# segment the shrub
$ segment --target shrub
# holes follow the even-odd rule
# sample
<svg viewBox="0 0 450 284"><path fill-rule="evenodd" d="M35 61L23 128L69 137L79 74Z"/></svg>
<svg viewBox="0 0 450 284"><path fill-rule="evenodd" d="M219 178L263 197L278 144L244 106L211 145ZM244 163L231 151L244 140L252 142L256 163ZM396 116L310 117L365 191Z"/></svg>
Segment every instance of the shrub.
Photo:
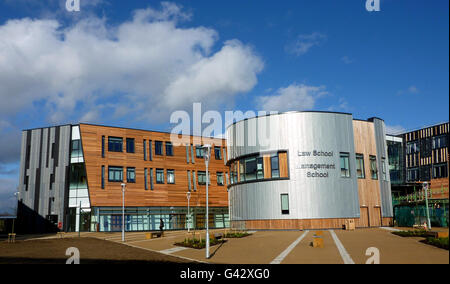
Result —
<svg viewBox="0 0 450 284"><path fill-rule="evenodd" d="M206 247L206 240L204 239L189 238L185 238L183 242L178 242L173 245L186 247L197 249L202 249ZM212 246L225 242L224 240L219 240L212 238L210 238L210 246Z"/></svg>
<svg viewBox="0 0 450 284"><path fill-rule="evenodd" d="M422 241L423 242L427 244L431 245L448 250L449 238L436 238L428 237L427 239Z"/></svg>
<svg viewBox="0 0 450 284"><path fill-rule="evenodd" d="M250 233L244 232L234 232L232 233L226 233L224 236L224 238L240 238L245 237L251 235Z"/></svg>
<svg viewBox="0 0 450 284"><path fill-rule="evenodd" d="M397 231L391 233L402 237L427 237L427 231L422 229L418 230L404 231Z"/></svg>

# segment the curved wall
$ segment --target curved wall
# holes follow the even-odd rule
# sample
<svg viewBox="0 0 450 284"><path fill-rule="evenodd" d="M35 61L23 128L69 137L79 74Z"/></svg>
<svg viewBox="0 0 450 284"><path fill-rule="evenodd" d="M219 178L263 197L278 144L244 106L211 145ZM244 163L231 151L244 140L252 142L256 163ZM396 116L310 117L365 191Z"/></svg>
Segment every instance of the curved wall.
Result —
<svg viewBox="0 0 450 284"><path fill-rule="evenodd" d="M288 153L288 168L289 178L285 180L266 180L230 185L230 209L233 221L248 220L312 219L351 218L360 218L360 209L358 195L358 187L355 172L356 168L353 132L352 115L339 113L305 112L294 112L253 118L238 122L232 125L227 129L226 136L228 143L228 158L230 162L245 155L284 150ZM340 153L349 153L350 177L341 177L340 162ZM289 214L281 214L281 194L289 194ZM307 169L311 165L324 165L329 169ZM329 155L314 155L314 151L327 153ZM311 176L311 173L319 173L322 177Z"/></svg>

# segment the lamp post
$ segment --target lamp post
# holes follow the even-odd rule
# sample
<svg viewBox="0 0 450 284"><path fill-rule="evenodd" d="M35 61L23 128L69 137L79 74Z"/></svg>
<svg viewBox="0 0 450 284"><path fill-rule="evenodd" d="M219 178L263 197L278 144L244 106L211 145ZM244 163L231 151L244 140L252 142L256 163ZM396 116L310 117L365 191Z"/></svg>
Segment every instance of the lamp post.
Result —
<svg viewBox="0 0 450 284"><path fill-rule="evenodd" d="M16 210L16 215L14 219L13 218L12 230L12 234L14 234L15 226L15 221L18 217L18 213L19 199L20 192L15 192L14 195L17 199Z"/></svg>
<svg viewBox="0 0 450 284"><path fill-rule="evenodd" d="M429 213L428 202L428 183L426 182L423 183L423 188L425 191L425 200L426 208L427 224L428 230L431 230L431 225Z"/></svg>
<svg viewBox="0 0 450 284"><path fill-rule="evenodd" d="M209 167L210 151L211 145L207 144L203 146L204 156L206 168L206 258L209 259L210 255L209 248L210 244L209 231L209 197L208 192L209 178L208 165Z"/></svg>
<svg viewBox="0 0 450 284"><path fill-rule="evenodd" d="M187 219L188 223L187 221L188 225L187 223L188 227L188 234L190 231L190 201L191 193L189 190L186 195L187 196L188 204L188 212L187 217L188 215Z"/></svg>
<svg viewBox="0 0 450 284"><path fill-rule="evenodd" d="M122 207L122 242L125 242L125 217L124 219L125 213L125 194L126 184L124 183L121 184L122 188L122 200L123 198Z"/></svg>

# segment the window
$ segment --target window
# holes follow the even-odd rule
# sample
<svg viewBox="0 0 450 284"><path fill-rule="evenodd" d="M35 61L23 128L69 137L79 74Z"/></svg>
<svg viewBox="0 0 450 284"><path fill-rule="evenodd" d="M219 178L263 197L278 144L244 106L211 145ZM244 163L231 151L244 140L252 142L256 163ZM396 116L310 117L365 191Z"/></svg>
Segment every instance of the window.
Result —
<svg viewBox="0 0 450 284"><path fill-rule="evenodd" d="M281 194L281 212L284 216L285 215L289 214L289 199L288 194Z"/></svg>
<svg viewBox="0 0 450 284"><path fill-rule="evenodd" d="M445 178L448 176L447 169L447 164L445 163L441 164L437 164L433 165L433 178Z"/></svg>
<svg viewBox="0 0 450 284"><path fill-rule="evenodd" d="M214 146L215 159L218 160L222 160L222 155L221 148L216 146L215 148Z"/></svg>
<svg viewBox="0 0 450 284"><path fill-rule="evenodd" d="M167 183L170 184L175 184L175 175L174 170L167 170Z"/></svg>
<svg viewBox="0 0 450 284"><path fill-rule="evenodd" d="M164 170L162 169L156 169L156 183L159 184L164 184Z"/></svg>
<svg viewBox="0 0 450 284"><path fill-rule="evenodd" d="M150 189L152 190L154 189L153 176L153 168L150 168Z"/></svg>
<svg viewBox="0 0 450 284"><path fill-rule="evenodd" d="M113 182L122 182L123 180L123 167L108 166L108 181Z"/></svg>
<svg viewBox="0 0 450 284"><path fill-rule="evenodd" d="M418 181L419 179L419 169L417 168L409 168L411 169L407 169L407 180L410 181Z"/></svg>
<svg viewBox="0 0 450 284"><path fill-rule="evenodd" d="M191 191L192 187L191 178L191 173L188 169L187 173L188 179L188 191Z"/></svg>
<svg viewBox="0 0 450 284"><path fill-rule="evenodd" d="M126 152L129 153L135 153L135 142L134 138L127 138L126 141Z"/></svg>
<svg viewBox="0 0 450 284"><path fill-rule="evenodd" d="M147 159L147 152L146 145L146 141L144 138L143 143L143 147L144 161L148 160Z"/></svg>
<svg viewBox="0 0 450 284"><path fill-rule="evenodd" d="M198 145L195 146L196 156L198 158L202 158L204 157L203 148L202 146Z"/></svg>
<svg viewBox="0 0 450 284"><path fill-rule="evenodd" d="M188 165L189 163L189 145L186 145L186 161Z"/></svg>
<svg viewBox="0 0 450 284"><path fill-rule="evenodd" d="M166 155L169 156L173 156L173 146L171 142L167 142L165 143L166 149Z"/></svg>
<svg viewBox="0 0 450 284"><path fill-rule="evenodd" d="M54 174L50 174L49 189L50 190L54 189L53 188L53 185L55 181L55 176Z"/></svg>
<svg viewBox="0 0 450 284"><path fill-rule="evenodd" d="M406 148L407 154L411 154L416 153L420 151L419 143L416 141L412 141L414 142L408 142L406 146L407 150Z"/></svg>
<svg viewBox="0 0 450 284"><path fill-rule="evenodd" d="M239 168L240 180L238 181L243 182L245 181L245 162L244 160L240 160L239 163Z"/></svg>
<svg viewBox="0 0 450 284"><path fill-rule="evenodd" d="M233 184L238 182L237 171L237 164L235 161L233 164L232 162L231 169L231 174L230 172L231 178L231 183Z"/></svg>
<svg viewBox="0 0 450 284"><path fill-rule="evenodd" d="M438 149L447 147L447 137L446 135L443 135L439 136L433 137L432 144L432 148L434 149Z"/></svg>
<svg viewBox="0 0 450 284"><path fill-rule="evenodd" d="M357 178L360 179L364 179L365 177L364 159L364 158L363 154L356 154L356 168Z"/></svg>
<svg viewBox="0 0 450 284"><path fill-rule="evenodd" d="M340 163L341 173L341 177L350 177L349 159L349 153L340 153Z"/></svg>
<svg viewBox="0 0 450 284"><path fill-rule="evenodd" d="M206 172L204 171L198 171L198 184L201 185L206 185ZM210 184L210 177L208 180L208 184Z"/></svg>
<svg viewBox="0 0 450 284"><path fill-rule="evenodd" d="M370 156L370 163L371 177L372 179L377 180L378 178L378 173L376 157L374 156Z"/></svg>
<svg viewBox="0 0 450 284"><path fill-rule="evenodd" d="M25 191L28 191L29 177L30 176L25 176L24 183L25 187Z"/></svg>
<svg viewBox="0 0 450 284"><path fill-rule="evenodd" d="M253 158L249 158L245 159L245 180L247 181L251 181L256 179L256 173L257 169L256 162L256 157L251 157Z"/></svg>
<svg viewBox="0 0 450 284"><path fill-rule="evenodd" d="M113 152L122 152L123 150L123 140L122 138L112 137L108 137L108 151Z"/></svg>
<svg viewBox="0 0 450 284"><path fill-rule="evenodd" d="M135 183L136 182L135 169L134 167L128 167L127 170L127 182L131 183Z"/></svg>
<svg viewBox="0 0 450 284"><path fill-rule="evenodd" d="M217 185L222 186L224 185L224 181L223 172L218 172L216 173L217 179Z"/></svg>
<svg viewBox="0 0 450 284"><path fill-rule="evenodd" d="M148 190L148 169L146 168L144 168L144 176L145 190Z"/></svg>
<svg viewBox="0 0 450 284"><path fill-rule="evenodd" d="M197 189L196 174L196 172L194 171L192 171L193 179L194 191L198 190Z"/></svg>
<svg viewBox="0 0 450 284"><path fill-rule="evenodd" d="M385 182L387 180L386 167L385 162L385 158L382 158L382 178Z"/></svg>
<svg viewBox="0 0 450 284"><path fill-rule="evenodd" d="M102 146L101 153L103 159L105 156L105 136L102 136Z"/></svg>
<svg viewBox="0 0 450 284"><path fill-rule="evenodd" d="M190 148L191 146L191 161L193 165L195 163L194 154L194 146L191 144Z"/></svg>
<svg viewBox="0 0 450 284"><path fill-rule="evenodd" d="M152 161L153 159L152 144L152 140L150 140L148 141L149 147L149 160Z"/></svg>
<svg viewBox="0 0 450 284"><path fill-rule="evenodd" d="M162 151L163 143L160 141L155 141L155 155L163 155L163 149Z"/></svg>
<svg viewBox="0 0 450 284"><path fill-rule="evenodd" d="M257 179L262 179L264 178L263 161L263 157L259 157L255 160L257 160Z"/></svg>
<svg viewBox="0 0 450 284"><path fill-rule="evenodd" d="M101 188L104 189L105 187L104 176L105 178L105 166L102 165L101 170Z"/></svg>
<svg viewBox="0 0 450 284"><path fill-rule="evenodd" d="M279 168L279 159L278 155L271 157L271 172L272 178L278 178L280 177Z"/></svg>
<svg viewBox="0 0 450 284"><path fill-rule="evenodd" d="M72 145L71 154L71 158L75 158L82 157L81 140L72 140L71 147Z"/></svg>

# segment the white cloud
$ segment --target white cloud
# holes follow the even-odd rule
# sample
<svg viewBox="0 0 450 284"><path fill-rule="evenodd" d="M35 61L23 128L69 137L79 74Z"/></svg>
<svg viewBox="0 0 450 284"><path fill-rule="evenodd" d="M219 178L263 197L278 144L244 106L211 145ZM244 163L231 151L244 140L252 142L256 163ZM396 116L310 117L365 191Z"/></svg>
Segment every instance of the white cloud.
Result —
<svg viewBox="0 0 450 284"><path fill-rule="evenodd" d="M386 125L386 134L395 135L400 134L405 132L406 130L403 126L399 125Z"/></svg>
<svg viewBox="0 0 450 284"><path fill-rule="evenodd" d="M263 68L263 62L250 47L236 40L226 41L216 54L211 52L218 39L217 31L203 27L180 28L178 21L187 20L192 16L175 4L163 2L160 10L150 8L135 11L132 20L112 27L104 19L89 17L63 28L57 20L22 19L11 20L0 26L0 100L9 102L0 104L0 119L33 107L35 102L43 102L46 108L39 111L49 114L48 119L53 123L61 122L73 113L79 118L94 120L102 114L98 112L107 109L114 115L130 114L141 119L166 119L172 110L187 108L192 102L206 100L211 103L220 103L225 97L230 101L238 94L252 89L257 84L257 75Z"/></svg>
<svg viewBox="0 0 450 284"><path fill-rule="evenodd" d="M345 63L346 64L350 64L354 62L355 61L348 56L343 56L341 59L341 61Z"/></svg>
<svg viewBox="0 0 450 284"><path fill-rule="evenodd" d="M317 99L327 94L325 86L309 86L302 84L299 85L294 83L285 88L281 88L277 90L275 94L271 96L260 96L256 98L256 103L259 107L259 109L269 111L276 111L280 112L287 111L294 111L309 110L314 108Z"/></svg>
<svg viewBox="0 0 450 284"><path fill-rule="evenodd" d="M409 87L405 90L400 90L396 93L399 95L406 94L416 94L420 93L420 90L414 85L413 85Z"/></svg>
<svg viewBox="0 0 450 284"><path fill-rule="evenodd" d="M319 46L325 42L327 38L327 36L321 33L315 32L311 34L309 34L299 35L296 41L292 43L287 45L285 49L286 49L287 52L292 53L298 56L306 54L311 48L315 46Z"/></svg>

